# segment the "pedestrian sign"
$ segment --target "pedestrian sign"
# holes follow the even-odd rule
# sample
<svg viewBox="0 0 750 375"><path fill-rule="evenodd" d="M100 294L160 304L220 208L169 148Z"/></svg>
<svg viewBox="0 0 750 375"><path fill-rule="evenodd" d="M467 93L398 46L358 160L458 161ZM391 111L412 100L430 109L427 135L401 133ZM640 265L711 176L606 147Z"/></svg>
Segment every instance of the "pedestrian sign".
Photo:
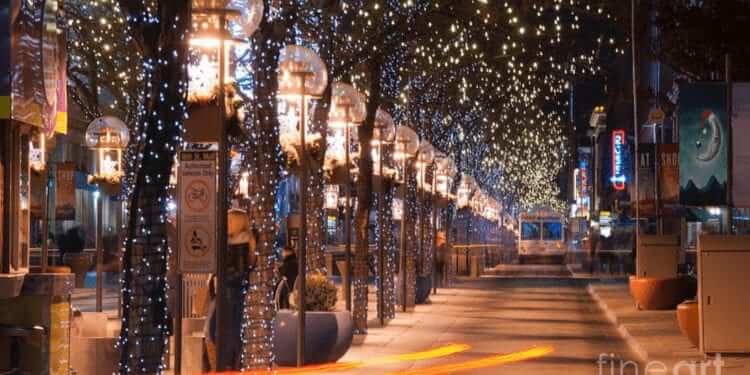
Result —
<svg viewBox="0 0 750 375"><path fill-rule="evenodd" d="M216 273L216 255L217 243L216 232L217 198L216 193L217 173L217 151L181 151L178 177L178 218L177 225L179 236L179 270L183 273Z"/></svg>

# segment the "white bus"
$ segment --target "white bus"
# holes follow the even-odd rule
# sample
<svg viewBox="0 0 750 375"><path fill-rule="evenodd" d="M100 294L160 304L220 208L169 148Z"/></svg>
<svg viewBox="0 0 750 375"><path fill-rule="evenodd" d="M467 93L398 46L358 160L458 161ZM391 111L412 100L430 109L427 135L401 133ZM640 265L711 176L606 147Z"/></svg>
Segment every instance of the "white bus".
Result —
<svg viewBox="0 0 750 375"><path fill-rule="evenodd" d="M567 252L567 247L565 241L565 236L564 219L562 215L554 213L548 210L541 209L523 213L519 217L519 234L518 249L519 261L521 264L533 262L536 263L564 263Z"/></svg>

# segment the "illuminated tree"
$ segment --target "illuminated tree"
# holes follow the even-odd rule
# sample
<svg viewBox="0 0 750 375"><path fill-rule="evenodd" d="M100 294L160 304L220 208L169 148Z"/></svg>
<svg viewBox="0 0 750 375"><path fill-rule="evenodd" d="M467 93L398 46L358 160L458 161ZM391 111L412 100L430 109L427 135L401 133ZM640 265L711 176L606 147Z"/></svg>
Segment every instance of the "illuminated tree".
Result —
<svg viewBox="0 0 750 375"><path fill-rule="evenodd" d="M167 207L169 178L175 154L181 142L182 125L186 111L187 81L187 44L185 40L190 23L190 0L177 0L169 2L121 0L119 4L127 21L128 36L142 58L141 104L135 129L138 153L131 171L134 183L130 195L127 235L123 254L122 297L122 325L118 345L121 351L119 373L158 374L165 370L165 355L172 324L167 307L167 267L170 250L167 243Z"/></svg>

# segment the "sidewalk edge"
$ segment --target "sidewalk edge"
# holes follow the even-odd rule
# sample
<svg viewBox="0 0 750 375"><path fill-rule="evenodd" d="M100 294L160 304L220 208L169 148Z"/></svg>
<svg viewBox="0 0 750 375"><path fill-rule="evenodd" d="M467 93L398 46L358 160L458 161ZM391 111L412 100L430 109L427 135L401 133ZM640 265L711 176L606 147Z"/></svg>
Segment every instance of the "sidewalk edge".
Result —
<svg viewBox="0 0 750 375"><path fill-rule="evenodd" d="M614 325L619 334L626 343L630 349L640 362L645 363L649 361L649 354L645 347L635 339L624 325L620 323L615 313L599 295L593 285L588 285L586 289L590 296L596 303L605 316L608 321Z"/></svg>

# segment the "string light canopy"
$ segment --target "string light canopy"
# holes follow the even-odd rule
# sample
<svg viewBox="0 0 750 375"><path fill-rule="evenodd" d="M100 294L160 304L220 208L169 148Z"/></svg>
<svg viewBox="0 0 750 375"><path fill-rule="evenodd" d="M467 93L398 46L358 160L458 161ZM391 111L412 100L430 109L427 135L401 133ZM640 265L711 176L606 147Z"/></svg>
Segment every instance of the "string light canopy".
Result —
<svg viewBox="0 0 750 375"><path fill-rule="evenodd" d="M92 159L95 163L92 173L89 177L89 183L106 183L115 184L119 183L123 173L122 163L123 153L129 142L129 134L127 125L121 120L112 116L105 116L96 119L90 123L85 132L85 141L87 146L94 154Z"/></svg>
<svg viewBox="0 0 750 375"><path fill-rule="evenodd" d="M463 174L457 190L457 205L459 209L469 207L473 193L477 188L476 180L471 176Z"/></svg>
<svg viewBox="0 0 750 375"><path fill-rule="evenodd" d="M318 99L323 93L328 82L327 70L323 61L311 50L305 47L296 45L289 45L280 50L279 63L279 84L277 96L280 100L278 107L280 124L279 133L279 140L282 148L292 165L299 163L298 148L304 143L306 147L314 146L322 139L321 135L309 128L307 117L308 100Z"/></svg>

